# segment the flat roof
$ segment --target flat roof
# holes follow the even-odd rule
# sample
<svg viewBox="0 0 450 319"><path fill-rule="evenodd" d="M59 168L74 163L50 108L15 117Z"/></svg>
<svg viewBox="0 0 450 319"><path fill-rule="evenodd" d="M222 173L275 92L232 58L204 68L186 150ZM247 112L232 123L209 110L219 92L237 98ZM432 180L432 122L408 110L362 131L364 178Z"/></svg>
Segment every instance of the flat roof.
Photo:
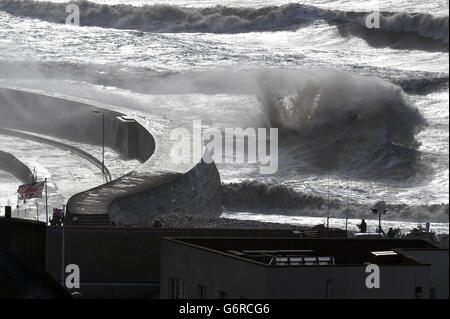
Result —
<svg viewBox="0 0 450 319"><path fill-rule="evenodd" d="M362 265L368 263L374 263L382 265L427 265L403 254L400 249L443 250L437 246L424 240L414 239L324 239L281 238L223 237L170 237L163 240L191 247L261 265L273 267L282 266L327 266Z"/></svg>

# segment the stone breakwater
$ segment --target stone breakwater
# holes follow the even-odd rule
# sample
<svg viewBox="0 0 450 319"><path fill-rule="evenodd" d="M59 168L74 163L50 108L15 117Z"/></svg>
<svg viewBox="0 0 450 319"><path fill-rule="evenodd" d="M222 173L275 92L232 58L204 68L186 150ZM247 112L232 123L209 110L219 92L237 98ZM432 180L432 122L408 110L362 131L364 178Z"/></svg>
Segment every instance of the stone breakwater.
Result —
<svg viewBox="0 0 450 319"><path fill-rule="evenodd" d="M154 216L148 223L148 226L174 228L207 228L230 229L271 229L294 230L306 231L311 229L311 227L277 223L230 219L211 216L204 216L184 214L171 213L169 214L163 214Z"/></svg>

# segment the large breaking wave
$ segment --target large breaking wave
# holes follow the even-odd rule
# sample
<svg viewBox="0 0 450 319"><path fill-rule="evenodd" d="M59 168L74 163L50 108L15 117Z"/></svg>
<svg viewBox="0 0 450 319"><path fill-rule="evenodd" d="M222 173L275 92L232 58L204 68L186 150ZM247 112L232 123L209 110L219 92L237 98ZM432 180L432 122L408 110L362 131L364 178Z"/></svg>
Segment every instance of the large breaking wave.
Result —
<svg viewBox="0 0 450 319"><path fill-rule="evenodd" d="M419 144L416 138L417 134L428 125L426 120L401 87L393 83L374 76L356 76L348 72L332 69L298 69L300 70L264 69L243 71L223 70L168 76L152 83L152 92L159 92L163 94L197 93L208 94L253 94L259 102L265 123L254 123L255 127L262 125L278 128L281 134L280 146L289 149L290 156L295 162L287 165L296 169L310 171L315 168L321 171L338 170L347 175L353 175L368 178L382 177L380 171L391 178L405 179L420 174L424 177L430 172L423 165L418 150ZM411 88L424 82L404 84Z"/></svg>
<svg viewBox="0 0 450 319"><path fill-rule="evenodd" d="M286 143L294 145L292 149L299 161L307 161L322 169L346 169L347 173L360 174L383 168L385 172L394 167L398 170L401 166L405 166L404 174L412 173L416 170L414 166L419 144L415 135L427 125L425 119L404 93L400 87L377 77L367 77L355 76L345 72L333 70L308 70L300 73L294 72L273 73L270 82L267 77L261 78L261 90L258 95L268 120L272 127L278 127L286 138Z"/></svg>
<svg viewBox="0 0 450 319"><path fill-rule="evenodd" d="M321 9L316 7L294 3L281 6L269 6L261 8L216 6L207 8L189 8L167 5L147 5L140 7L136 7L129 5L105 5L93 3L86 1L74 1L79 5L81 12L81 25L86 26L93 26L124 29L134 29L152 32L198 32L231 33L272 30L283 28L299 28L304 23L320 20L361 26L365 26L367 12L349 12ZM411 42L422 39L431 39L448 45L449 32L448 16L436 16L420 13L395 13L385 12L380 14L380 30L371 30L364 28L368 32L377 32L381 30L387 32L382 41L391 47L393 34L410 34L415 35ZM0 9L14 15L36 18L55 23L64 23L67 15L65 10L66 4L46 2L37 2L30 0L1 0ZM360 32L353 31L353 35L361 36ZM438 46L438 49L445 49L447 46Z"/></svg>

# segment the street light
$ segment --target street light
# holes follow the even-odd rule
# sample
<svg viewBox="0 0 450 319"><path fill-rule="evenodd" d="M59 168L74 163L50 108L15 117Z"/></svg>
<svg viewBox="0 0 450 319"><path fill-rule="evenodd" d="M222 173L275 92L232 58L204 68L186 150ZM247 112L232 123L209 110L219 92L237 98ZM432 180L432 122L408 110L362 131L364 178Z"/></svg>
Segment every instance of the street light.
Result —
<svg viewBox="0 0 450 319"><path fill-rule="evenodd" d="M102 116L102 174L105 175L105 115L103 112L97 111L92 111L92 113L97 114L101 114Z"/></svg>
<svg viewBox="0 0 450 319"><path fill-rule="evenodd" d="M379 215L379 219L378 234L381 234L382 229L381 226L381 214L387 214L385 213L389 210L388 209L384 209L382 213L381 209L380 211L376 208L372 208L372 213L377 214Z"/></svg>

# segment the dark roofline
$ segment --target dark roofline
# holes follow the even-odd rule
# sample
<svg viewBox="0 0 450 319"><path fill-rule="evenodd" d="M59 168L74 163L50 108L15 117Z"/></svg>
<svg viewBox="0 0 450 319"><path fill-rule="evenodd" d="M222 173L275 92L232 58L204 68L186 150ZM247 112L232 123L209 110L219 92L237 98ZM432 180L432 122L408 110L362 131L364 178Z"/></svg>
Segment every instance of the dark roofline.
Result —
<svg viewBox="0 0 450 319"><path fill-rule="evenodd" d="M435 242L428 241L427 239L423 239L423 241L425 241L431 244L436 246L437 247L419 248L399 248L397 249L406 250L423 250L427 251L428 250L433 251L437 250L438 251L448 251L449 249L444 246L439 245L434 243Z"/></svg>
<svg viewBox="0 0 450 319"><path fill-rule="evenodd" d="M94 229L103 230L121 230L125 231L134 230L150 231L148 230L157 231L169 231L179 230L186 231L213 231L234 232L239 231L246 232L244 231L253 232L265 232L269 233L274 232L290 232L294 234L293 231L300 231L296 229L272 228L216 228L212 227L208 228L184 227L163 227L141 226L112 226L90 225L66 225L65 228L68 229L77 229L96 230ZM46 226L50 229L61 229L62 226ZM182 237L186 239L186 236Z"/></svg>
<svg viewBox="0 0 450 319"><path fill-rule="evenodd" d="M0 222L2 222L7 223L5 222L14 223L30 224L45 225L45 222L43 221L39 221L30 219L16 218L18 217L5 218L4 216L0 216Z"/></svg>
<svg viewBox="0 0 450 319"><path fill-rule="evenodd" d="M334 241L332 242L341 241L351 241L360 242L364 241L371 242L379 241L390 242L419 242L424 243L430 247L417 248L417 247L406 248L402 248L393 246L392 248L406 249L429 250L448 250L448 248L445 248L430 241L425 239L409 238L402 239L398 238L388 239L384 238L380 239L364 238L304 238L293 236L295 237L278 237L274 239L286 240L299 239L306 241ZM171 236L167 236L166 239L189 240L218 240L222 239L227 240L237 239L246 240L250 239L261 240L272 240L275 238L269 237L256 237L242 236L230 237L204 236L200 237L196 236L181 236L177 237ZM241 229L231 229L235 231L239 231ZM210 227L205 230L212 230ZM254 228L249 230L255 230ZM280 231L279 229L274 231Z"/></svg>
<svg viewBox="0 0 450 319"><path fill-rule="evenodd" d="M183 240L193 239L206 240L211 239L215 240L222 239L226 240L229 239L239 239L250 240L248 239L265 240L306 240L301 238L283 237L275 238L268 238L230 237L225 238L215 237L162 237L161 240L170 242L197 249L224 256L265 267L272 268L286 268L286 266L268 265L264 263L219 250L202 246L184 241ZM430 264L421 262L411 257L405 255L401 252L401 248L390 248L407 260L411 261L410 263L386 264L381 265L382 267L391 266L397 267L398 266L416 266L427 267L432 265ZM308 265L290 266L287 268L321 267L359 267L365 265L365 262L360 264L346 264L324 265ZM335 241L337 239L325 238L321 238L317 239L305 239L308 240L327 241L331 240ZM373 241L373 239L338 239L341 240L358 240L356 241L366 240ZM411 239L402 239L400 240L417 241L421 241L423 240ZM426 248L430 250L435 250L432 248Z"/></svg>

